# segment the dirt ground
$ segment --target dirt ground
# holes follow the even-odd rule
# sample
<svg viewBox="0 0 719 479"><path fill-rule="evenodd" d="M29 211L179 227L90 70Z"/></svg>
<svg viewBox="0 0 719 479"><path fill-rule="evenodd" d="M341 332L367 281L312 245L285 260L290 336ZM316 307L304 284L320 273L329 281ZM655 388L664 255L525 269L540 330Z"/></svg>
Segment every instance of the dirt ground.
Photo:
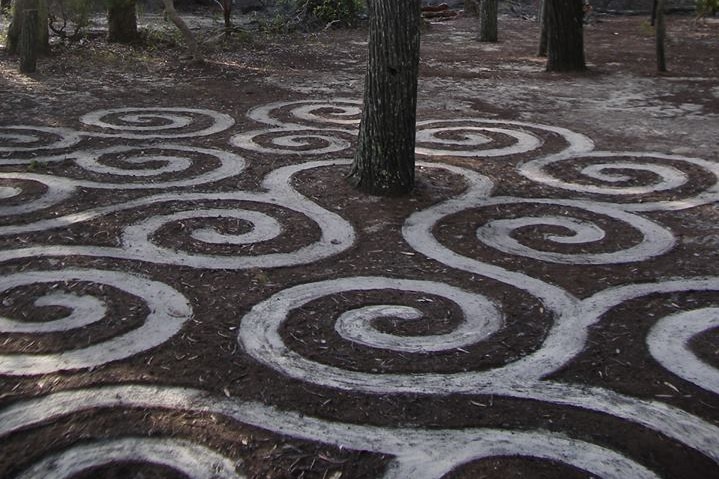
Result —
<svg viewBox="0 0 719 479"><path fill-rule="evenodd" d="M356 134L366 56L366 32L362 29L271 36L251 34L216 44L202 66L181 61L179 47L125 47L92 40L79 45L56 46L32 76L18 74L16 58L0 54L0 477L217 478L702 478L719 474L719 20L669 16L668 74L655 74L652 33L645 17L597 16L586 28L586 74L547 74L536 51L537 24L526 18L501 16L499 44L478 43L475 20L466 17L435 23L423 34L418 103L417 189L406 198L376 198L357 193L343 182Z"/></svg>

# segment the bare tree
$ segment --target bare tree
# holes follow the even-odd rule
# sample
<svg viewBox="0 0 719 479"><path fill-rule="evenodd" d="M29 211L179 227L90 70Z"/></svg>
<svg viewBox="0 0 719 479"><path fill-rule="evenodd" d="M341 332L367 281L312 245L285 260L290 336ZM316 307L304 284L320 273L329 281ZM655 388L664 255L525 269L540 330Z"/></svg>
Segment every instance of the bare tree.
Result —
<svg viewBox="0 0 719 479"><path fill-rule="evenodd" d="M200 62L204 60L200 51L199 45L194 35L187 25L177 12L174 6L174 0L162 0L166 15L180 31L187 45L190 55L194 61Z"/></svg>
<svg viewBox="0 0 719 479"><path fill-rule="evenodd" d="M656 22L655 29L657 68L658 72L667 72L665 50L665 38L666 34L665 15L665 0L658 0L656 3L655 18Z"/></svg>
<svg viewBox="0 0 719 479"><path fill-rule="evenodd" d="M398 195L410 192L414 185L415 141L415 127L420 35L420 0L368 0L369 22L369 54L364 91L364 104L357 149L348 179L351 184L361 191L381 195Z"/></svg>
<svg viewBox="0 0 719 479"><path fill-rule="evenodd" d="M538 51L537 55L540 57L547 57L547 17L546 0L540 0L538 7L538 16L537 16L539 23L540 33Z"/></svg>

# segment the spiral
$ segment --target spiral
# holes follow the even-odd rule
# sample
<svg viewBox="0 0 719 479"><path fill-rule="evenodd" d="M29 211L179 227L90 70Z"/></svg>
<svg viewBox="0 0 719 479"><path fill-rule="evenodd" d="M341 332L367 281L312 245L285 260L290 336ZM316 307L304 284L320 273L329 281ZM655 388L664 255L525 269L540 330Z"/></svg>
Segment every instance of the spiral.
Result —
<svg viewBox="0 0 719 479"><path fill-rule="evenodd" d="M80 142L80 137L79 133L69 129L63 128L31 126L0 126L0 152L27 152L43 150L68 148Z"/></svg>
<svg viewBox="0 0 719 479"><path fill-rule="evenodd" d="M512 235L523 228L542 226L554 226L568 232L568 234L545 234L542 239L554 243L568 245L583 245L595 243L605 238L606 232L596 225L584 220L563 216L542 215L507 219L491 219L476 230L476 236L483 244L508 254L527 257L543 261L566 264L612 264L642 261L666 253L675 245L676 240L672 232L645 218L613 208L586 202L567 200L543 200L505 199L495 198L487 201L484 205L515 204L535 204L563 206L578 208L625 223L641 233L642 237L638 244L618 251L594 253L568 253L540 250L523 244Z"/></svg>
<svg viewBox="0 0 719 479"><path fill-rule="evenodd" d="M656 153L595 151L580 154L554 155L533 160L519 166L519 172L524 176L536 182L557 188L583 193L624 198L622 208L638 211L681 209L719 200L719 165L702 159ZM712 179L711 183L697 195L687 197L679 192L692 183L689 174L681 169L681 166L697 169L701 175ZM580 179L562 179L556 175L572 172ZM655 199L656 195L670 196L670 199ZM651 200L647 201L644 197L652 194ZM589 184L587 180L592 182L600 184ZM572 163L577 165L572 168Z"/></svg>
<svg viewBox="0 0 719 479"><path fill-rule="evenodd" d="M100 175L121 178L122 183L110 181L70 180L79 186L104 189L121 187L127 189L165 188L191 186L214 182L240 174L245 168L245 162L242 157L225 151L172 144L154 144L142 146L116 146L98 150L89 150L76 153L75 162L85 170ZM193 170L199 168L199 173L191 174L189 178L177 178L178 174ZM136 178L144 181L133 182Z"/></svg>
<svg viewBox="0 0 719 479"><path fill-rule="evenodd" d="M247 150L261 153L278 154L316 155L335 153L346 150L351 147L353 136L344 130L325 129L317 130L306 128L291 129L287 128L271 129L248 131L234 136L229 140L233 146Z"/></svg>
<svg viewBox="0 0 719 479"><path fill-rule="evenodd" d="M276 127L293 129L306 127L311 128L328 125L335 128L339 126L350 128L359 125L361 113L360 107L362 103L358 100L339 98L324 100L305 100L285 102L275 102L251 109L247 114L247 117L257 122Z"/></svg>
<svg viewBox="0 0 719 479"><path fill-rule="evenodd" d="M66 281L95 283L107 287L115 288L142 299L147 305L150 312L141 326L129 332L86 347L50 354L0 354L0 374L13 375L44 374L53 372L93 367L126 358L160 345L174 335L191 316L192 312L186 299L175 290L164 284L126 273L85 269L67 269L59 271L39 271L18 273L0 277L0 293L16 288L37 284L51 284ZM35 299L35 306L60 306L70 310L69 314L58 320L36 323L21 322L8 318L0 318L0 333L41 333L70 331L101 320L106 316L106 306L102 299L89 296L81 296L69 293L55 292Z"/></svg>
<svg viewBox="0 0 719 479"><path fill-rule="evenodd" d="M99 110L84 115L79 119L85 125L107 130L113 130L117 133L82 133L89 136L128 139L175 138L189 138L207 136L227 130L234 125L234 119L229 115L206 109L197 109L177 107L127 107ZM185 131L194 124L199 124L191 131Z"/></svg>
<svg viewBox="0 0 719 479"><path fill-rule="evenodd" d="M553 153L576 154L592 151L594 143L585 136L563 128L524 122L486 119L464 118L462 119L421 121L417 123L416 147L415 151L418 155L487 158L515 155L536 151L541 148L545 149L549 139L553 139L562 145Z"/></svg>
<svg viewBox="0 0 719 479"><path fill-rule="evenodd" d="M163 465L194 479L242 479L246 476L236 473L236 466L231 460L208 448L183 440L163 438L129 437L120 439L100 440L87 444L78 445L66 450L47 456L19 474L16 479L67 479L94 468L125 461Z"/></svg>

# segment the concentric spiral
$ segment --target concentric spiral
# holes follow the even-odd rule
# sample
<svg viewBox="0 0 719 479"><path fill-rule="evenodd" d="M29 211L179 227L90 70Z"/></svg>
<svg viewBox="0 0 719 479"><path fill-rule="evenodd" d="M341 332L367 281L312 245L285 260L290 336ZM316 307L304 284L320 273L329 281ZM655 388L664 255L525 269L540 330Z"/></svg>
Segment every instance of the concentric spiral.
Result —
<svg viewBox="0 0 719 479"><path fill-rule="evenodd" d="M320 155L340 152L349 149L352 143L353 135L344 130L335 130L329 129L315 130L306 128L292 129L285 128L281 129L272 129L249 131L232 137L229 141L232 145L243 149L261 153L276 154Z"/></svg>
<svg viewBox="0 0 719 479"><path fill-rule="evenodd" d="M76 156L75 162L85 170L104 177L108 177L108 181L73 180L76 185L95 188L116 188L121 185L122 189L166 188L198 185L217 181L240 174L245 169L245 160L239 156L225 151L172 144L155 144L142 146L117 146L104 149L79 152ZM118 183L118 177L123 183Z"/></svg>
<svg viewBox="0 0 719 479"><path fill-rule="evenodd" d="M420 155L487 158L508 156L537 151L541 149L541 153L552 153L577 154L593 150L593 142L583 135L562 128L523 122L486 119L465 118L448 120L432 120L418 122L416 153Z"/></svg>
<svg viewBox="0 0 719 479"><path fill-rule="evenodd" d="M92 136L108 137L129 139L172 138L187 138L207 136L229 129L234 123L234 119L229 115L205 109L155 107L127 107L95 111L82 116L80 120L83 124L103 129L116 131L116 133L91 133Z"/></svg>
<svg viewBox="0 0 719 479"><path fill-rule="evenodd" d="M595 151L580 154L554 155L529 161L519 167L520 173L531 180L550 186L582 193L611 196L623 202L622 208L638 211L685 208L717 200L719 196L719 165L702 159L656 153ZM704 191L687 190L688 184L706 183ZM568 174L573 177L564 179ZM690 171L694 172L690 179ZM701 177L701 182L695 181Z"/></svg>
<svg viewBox="0 0 719 479"><path fill-rule="evenodd" d="M42 271L18 273L0 277L0 292L6 292L12 289L37 284L51 285L66 281L93 283L120 290L139 298L146 303L150 312L141 326L129 332L83 348L48 354L0 354L0 374L13 375L43 374L52 372L93 367L129 357L159 345L174 335L191 316L191 309L184 297L167 285L130 274L110 271L68 269L59 271ZM60 292L54 292L35 299L36 307L59 306L71 311L64 317L53 321L38 323L29 323L0 317L0 333L31 333L64 332L79 328L100 320L107 316L103 299Z"/></svg>
<svg viewBox="0 0 719 479"><path fill-rule="evenodd" d="M282 128L314 128L321 126L352 128L360 123L361 112L360 107L362 103L353 99L336 98L325 100L305 100L286 102L276 102L257 107L249 111L247 115L250 119L264 124Z"/></svg>
<svg viewBox="0 0 719 479"><path fill-rule="evenodd" d="M0 152L25 152L67 148L77 144L80 140L79 133L69 129L63 128L28 126L0 126Z"/></svg>
<svg viewBox="0 0 719 479"><path fill-rule="evenodd" d="M562 216L541 215L537 216L525 216L509 219L491 219L477 229L476 236L483 244L508 254L528 257L544 261L568 264L612 264L642 261L662 254L670 250L674 245L676 240L672 233L658 224L637 215L627 213L621 210L585 202L565 200L551 200L491 199L486 204L526 205L533 202L542 205L553 205L577 208L621 222L630 226L641 234L642 238L636 245L615 251L592 253L585 252L567 253L539 249L525 245L515 238L515 234L524 228L537 227L553 227L563 232L545 234L539 239L561 245L585 245L599 242L605 238L606 232L601 228L586 220Z"/></svg>

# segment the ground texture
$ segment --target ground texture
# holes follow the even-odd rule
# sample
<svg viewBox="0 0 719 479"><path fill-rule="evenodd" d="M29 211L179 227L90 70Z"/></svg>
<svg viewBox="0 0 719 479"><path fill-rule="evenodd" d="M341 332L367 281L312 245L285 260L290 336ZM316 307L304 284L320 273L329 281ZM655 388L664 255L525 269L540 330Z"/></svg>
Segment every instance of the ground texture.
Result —
<svg viewBox="0 0 719 479"><path fill-rule="evenodd" d="M357 194L343 182L357 130L366 44L364 30L252 39L218 48L203 67L176 62L176 53L104 45L100 42L58 48L33 77L16 74L16 59L0 54L0 471L0 477L415 478L706 478L719 476L719 134L719 23L670 17L669 75L654 74L652 37L643 17L603 18L587 27L588 74L548 75L535 55L536 23L503 16L500 44L478 44L473 20L462 18L433 26L423 39L417 135L418 187L407 198L383 199Z"/></svg>

